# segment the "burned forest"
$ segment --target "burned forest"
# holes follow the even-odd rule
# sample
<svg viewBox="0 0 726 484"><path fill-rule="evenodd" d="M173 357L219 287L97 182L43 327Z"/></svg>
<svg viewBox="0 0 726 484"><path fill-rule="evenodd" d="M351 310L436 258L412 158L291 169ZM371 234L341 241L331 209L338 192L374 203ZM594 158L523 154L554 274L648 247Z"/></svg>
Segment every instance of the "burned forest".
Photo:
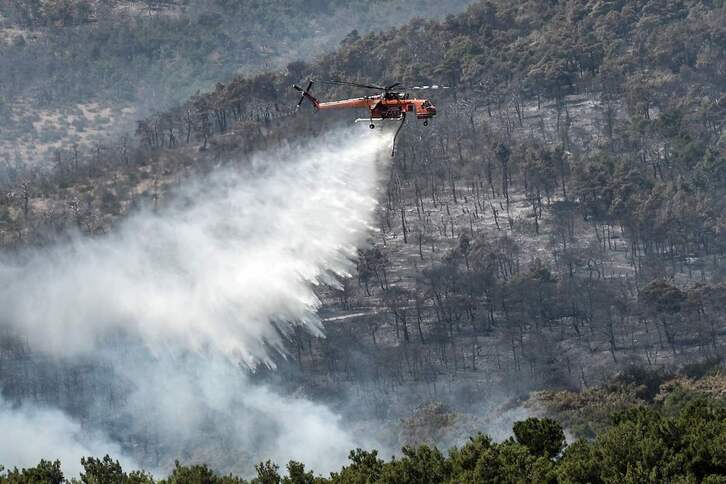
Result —
<svg viewBox="0 0 726 484"><path fill-rule="evenodd" d="M0 482L63 481L53 461L60 457L66 476L87 482L311 482L599 482L720 481L726 473L722 456L725 436L723 362L726 345L726 3L719 1L562 1L388 2L370 1L256 2L252 1L108 2L50 0L0 3L2 67L0 85L0 420L21 428L60 417L86 460L66 469L66 454L36 454L27 463L0 444ZM446 89L415 92L436 103L437 115L425 124L409 115L390 154L395 127L354 122L351 112L318 113L290 87L314 80L313 94L324 101L370 94L328 79L386 86L446 85ZM672 467L637 453L660 444ZM701 463L686 442L701 442ZM668 424L679 443L658 433Z"/></svg>

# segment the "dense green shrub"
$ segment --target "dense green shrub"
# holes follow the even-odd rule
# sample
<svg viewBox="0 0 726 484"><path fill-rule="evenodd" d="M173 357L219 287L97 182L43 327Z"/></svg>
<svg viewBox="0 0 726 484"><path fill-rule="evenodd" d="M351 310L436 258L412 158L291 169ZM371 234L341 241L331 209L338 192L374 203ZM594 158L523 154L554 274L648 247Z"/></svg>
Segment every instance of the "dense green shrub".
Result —
<svg viewBox="0 0 726 484"><path fill-rule="evenodd" d="M165 484L240 484L249 482L257 484L350 484L379 483L393 484L442 483L544 483L697 482L722 483L726 474L726 408L723 401L693 394L673 415L665 405L638 406L612 415L611 425L597 435L594 440L578 440L566 447L563 429L555 420L531 418L514 424L514 437L498 443L479 433L461 447L453 448L446 455L433 446L404 447L400 456L384 462L375 451L354 450L349 454L350 464L326 478L307 471L302 463L290 461L283 477L277 465L269 461L256 465L257 477L249 481L231 475L221 476L205 465L184 466L178 463L167 478L158 482ZM81 480L85 484L150 484L155 481L149 474L137 471L126 474L118 462L107 456L101 459L83 458ZM53 463L43 460L34 468L8 471L0 474L1 484L65 483L58 460Z"/></svg>

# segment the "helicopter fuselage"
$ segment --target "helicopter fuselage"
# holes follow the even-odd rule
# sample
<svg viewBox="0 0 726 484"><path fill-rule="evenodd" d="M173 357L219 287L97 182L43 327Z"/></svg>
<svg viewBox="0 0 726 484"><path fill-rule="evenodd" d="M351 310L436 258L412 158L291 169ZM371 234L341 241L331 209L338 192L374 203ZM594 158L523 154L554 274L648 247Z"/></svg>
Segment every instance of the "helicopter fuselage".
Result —
<svg viewBox="0 0 726 484"><path fill-rule="evenodd" d="M369 96L329 102L319 102L314 106L319 110L365 108L369 110L371 119L400 119L404 113L409 114L414 114L419 119L428 119L433 118L436 114L436 108L429 100L425 99L408 98L406 94L392 93L394 94Z"/></svg>
<svg viewBox="0 0 726 484"><path fill-rule="evenodd" d="M322 102L309 93L314 81L309 81L306 89L296 85L291 86L301 94L296 108L299 108L305 99L309 100L316 111L323 110L346 109L367 109L369 116L364 119L359 119L355 121L370 121L369 128L374 129L376 125L373 121L386 120L400 120L400 124L394 135L391 156L395 154L396 139L404 124L408 114L415 115L417 119L423 120L423 125L428 126L429 120L435 116L437 112L436 107L427 99L409 98L408 94L392 90L401 84L399 82L386 87L353 83L342 81L326 81L336 85L347 85L360 88L382 90L380 94L334 101ZM428 85L423 87L414 87L414 89L429 89ZM435 85L430 87L435 89L439 87Z"/></svg>

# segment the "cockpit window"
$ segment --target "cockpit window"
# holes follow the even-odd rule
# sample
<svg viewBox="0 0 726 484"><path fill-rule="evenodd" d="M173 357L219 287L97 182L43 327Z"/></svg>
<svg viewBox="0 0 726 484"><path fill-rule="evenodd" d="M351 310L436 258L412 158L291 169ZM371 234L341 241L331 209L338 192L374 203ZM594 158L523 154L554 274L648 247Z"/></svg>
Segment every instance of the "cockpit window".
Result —
<svg viewBox="0 0 726 484"><path fill-rule="evenodd" d="M431 103L427 100L423 102L422 107L426 108L431 106Z"/></svg>

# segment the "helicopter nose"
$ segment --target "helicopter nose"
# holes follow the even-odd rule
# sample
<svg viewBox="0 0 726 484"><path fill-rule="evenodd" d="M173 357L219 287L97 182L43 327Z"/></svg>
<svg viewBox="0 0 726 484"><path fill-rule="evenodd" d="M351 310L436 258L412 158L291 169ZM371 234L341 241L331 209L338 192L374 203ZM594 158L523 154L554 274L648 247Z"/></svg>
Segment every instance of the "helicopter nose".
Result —
<svg viewBox="0 0 726 484"><path fill-rule="evenodd" d="M432 116L436 115L437 111L435 107L433 106L431 106L427 108L428 113Z"/></svg>

